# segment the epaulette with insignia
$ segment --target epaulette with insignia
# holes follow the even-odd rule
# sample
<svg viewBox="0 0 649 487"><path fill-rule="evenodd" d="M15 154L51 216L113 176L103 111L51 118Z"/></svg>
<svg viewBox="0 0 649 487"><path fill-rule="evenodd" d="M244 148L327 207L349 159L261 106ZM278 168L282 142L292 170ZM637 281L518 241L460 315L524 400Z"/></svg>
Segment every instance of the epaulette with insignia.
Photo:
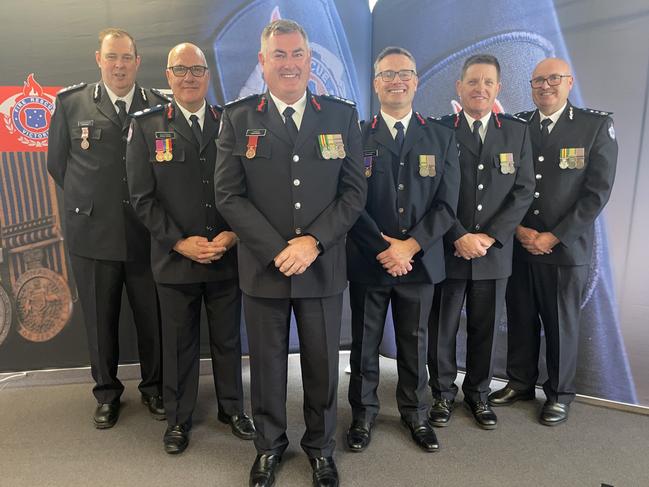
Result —
<svg viewBox="0 0 649 487"><path fill-rule="evenodd" d="M214 121L219 121L221 117L221 115L224 109L219 105L213 104L215 105L208 105L209 111Z"/></svg>
<svg viewBox="0 0 649 487"><path fill-rule="evenodd" d="M83 82L76 84L65 87L58 91L57 95L61 95L67 93L75 91L84 87L88 84L84 82Z"/></svg>
<svg viewBox="0 0 649 487"><path fill-rule="evenodd" d="M432 117L428 117L429 120L433 121L450 128L456 128L456 119L459 122L458 114L452 113L436 118Z"/></svg>
<svg viewBox="0 0 649 487"><path fill-rule="evenodd" d="M151 88L150 91L155 95L161 99L166 103L167 102L171 102L172 98L166 94L159 90L155 88Z"/></svg>
<svg viewBox="0 0 649 487"><path fill-rule="evenodd" d="M327 94L322 94L324 95L319 95L321 99L322 98L346 104L355 108L356 104L354 101L333 95Z"/></svg>
<svg viewBox="0 0 649 487"><path fill-rule="evenodd" d="M249 95L243 96L227 103L225 104L225 108L229 108L241 102L255 98L261 96L257 94L251 94Z"/></svg>
<svg viewBox="0 0 649 487"><path fill-rule="evenodd" d="M146 108L142 110L135 112L130 115L134 118L138 118L149 114L158 112L163 110L165 106L164 104L159 104L152 107Z"/></svg>
<svg viewBox="0 0 649 487"><path fill-rule="evenodd" d="M613 114L613 112L609 112L591 109L589 108L585 108L573 107L575 111L579 111L592 115L604 117L609 116Z"/></svg>
<svg viewBox="0 0 649 487"><path fill-rule="evenodd" d="M529 111L524 111L516 113L514 116L526 122L532 121L531 120L531 119L536 111L537 110L533 110Z"/></svg>
<svg viewBox="0 0 649 487"><path fill-rule="evenodd" d="M502 119L505 119L515 121L521 123L527 124L527 120L524 118L508 113L502 112L497 115Z"/></svg>

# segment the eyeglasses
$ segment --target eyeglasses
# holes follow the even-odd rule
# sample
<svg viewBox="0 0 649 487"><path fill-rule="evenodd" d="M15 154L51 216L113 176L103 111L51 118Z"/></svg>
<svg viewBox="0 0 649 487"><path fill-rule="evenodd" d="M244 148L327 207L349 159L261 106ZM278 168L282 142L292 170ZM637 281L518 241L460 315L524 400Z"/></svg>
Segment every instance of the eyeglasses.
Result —
<svg viewBox="0 0 649 487"><path fill-rule="evenodd" d="M405 81L409 81L412 77L416 75L415 71L411 69L405 69L397 71L391 70L387 70L377 73L374 78L381 77L382 81L387 82L394 80L396 75L398 74L400 80Z"/></svg>
<svg viewBox="0 0 649 487"><path fill-rule="evenodd" d="M186 76L186 75L189 70L194 77L203 77L208 69L208 67L199 65L194 65L190 67L182 65L175 66L170 66L166 68L171 70L176 77L182 77Z"/></svg>
<svg viewBox="0 0 649 487"><path fill-rule="evenodd" d="M541 88L546 81L549 86L556 86L561 83L563 78L568 78L573 76L569 74L554 74L547 77L537 77L530 80L529 82L532 88Z"/></svg>

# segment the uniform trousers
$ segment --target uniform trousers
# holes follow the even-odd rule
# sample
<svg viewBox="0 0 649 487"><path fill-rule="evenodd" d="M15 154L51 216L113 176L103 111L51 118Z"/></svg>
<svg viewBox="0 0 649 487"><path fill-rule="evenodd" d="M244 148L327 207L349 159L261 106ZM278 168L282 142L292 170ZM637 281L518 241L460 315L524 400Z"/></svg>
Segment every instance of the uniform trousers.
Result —
<svg viewBox="0 0 649 487"><path fill-rule="evenodd" d="M396 342L398 379L396 394L398 408L401 415L406 421L419 423L426 420L428 406L426 402L427 382L426 359L427 335L427 327L434 288L433 284L407 283L387 286L350 283L350 301L352 312L352 349L350 358L351 372L348 396L351 406L354 420L373 423L379 411L380 405L377 390L379 382L379 348L382 338L389 303L391 303Z"/></svg>
<svg viewBox="0 0 649 487"><path fill-rule="evenodd" d="M576 392L574 380L576 374L581 304L588 276L588 265L572 266L525 262L519 259L513 259L513 270L507 290L508 340L507 371L510 386L517 390L528 390L534 387L538 378L538 363L540 348L542 325L546 340L546 357L548 380L542 385L548 399L567 404L573 400Z"/></svg>
<svg viewBox="0 0 649 487"><path fill-rule="evenodd" d="M190 426L198 392L200 361L200 327L201 309L204 302L207 317L212 365L218 410L227 415L243 413L243 390L241 374L241 293L236 279L229 280L183 284L157 284L161 304L162 326L163 373L163 400L169 425L186 425Z"/></svg>
<svg viewBox="0 0 649 487"><path fill-rule="evenodd" d="M458 389L454 382L457 375L456 339L460 323L462 307L466 300L467 329L466 372L462 387L465 398L473 402L487 402L492 374L492 359L494 347L494 332L502 314L505 297L507 278L486 280L448 279L437 285L435 291L429 325L428 361L430 376L430 386L434 397L454 401Z"/></svg>
<svg viewBox="0 0 649 487"><path fill-rule="evenodd" d="M158 299L148 259L129 261L115 261L94 259L70 254L70 259L83 312L88 342L92 376L95 382L93 393L99 403L110 403L118 401L125 387L117 377L119 357L119 318L123 288L125 287L135 323L142 379L138 387L143 394L152 395L160 394L162 374Z"/></svg>
<svg viewBox="0 0 649 487"><path fill-rule="evenodd" d="M302 448L310 458L332 456L335 448L340 329L342 308L342 293L322 298L264 298L250 296L244 293L243 300L250 354L252 411L257 433L255 445L259 454L281 454L288 447L286 409L288 355L291 309L295 316L299 341L301 370L304 394L303 411L306 429L301 441Z"/></svg>

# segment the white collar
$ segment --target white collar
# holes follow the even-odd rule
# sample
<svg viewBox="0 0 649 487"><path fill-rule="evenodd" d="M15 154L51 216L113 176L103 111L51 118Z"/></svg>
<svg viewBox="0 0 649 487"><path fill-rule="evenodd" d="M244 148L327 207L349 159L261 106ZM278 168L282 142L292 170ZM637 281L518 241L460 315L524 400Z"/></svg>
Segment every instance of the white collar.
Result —
<svg viewBox="0 0 649 487"><path fill-rule="evenodd" d="M479 133L483 143L485 138L488 127L488 124L491 116L491 112L480 119L481 123L481 128L480 126ZM473 123L477 120L470 116L467 112L463 110L463 113L469 125L470 130L473 131Z"/></svg>
<svg viewBox="0 0 649 487"><path fill-rule="evenodd" d="M180 103L176 102L178 107L185 117L189 125L191 125L190 118L191 115L196 115L201 129L203 128L205 115L206 111L206 103L204 99L201 108L195 112L191 112L182 106Z"/></svg>
<svg viewBox="0 0 649 487"><path fill-rule="evenodd" d="M135 83L129 92L125 95L120 97L110 90L110 88L104 83L102 83L110 99L113 106L117 100L124 100L126 105L126 109L127 113L129 112L133 99L135 91Z"/></svg>
<svg viewBox="0 0 649 487"><path fill-rule="evenodd" d="M293 104L289 105L278 98L272 94L269 89L270 96L284 121L283 113L287 106L291 106L295 111L292 117L299 131L306 106L306 91L300 99Z"/></svg>
<svg viewBox="0 0 649 487"><path fill-rule="evenodd" d="M394 126L397 122L401 122L404 127L404 137L413 114L412 108L405 117L397 119L386 113L382 110L380 111L381 115L387 126L393 138L397 137L396 136L397 130Z"/></svg>
<svg viewBox="0 0 649 487"><path fill-rule="evenodd" d="M567 105L567 101L561 108L550 115L549 116L545 115L539 110L539 116L540 114L539 123L544 120L549 118L552 122L551 126L553 126L558 120L561 116L565 109Z"/></svg>

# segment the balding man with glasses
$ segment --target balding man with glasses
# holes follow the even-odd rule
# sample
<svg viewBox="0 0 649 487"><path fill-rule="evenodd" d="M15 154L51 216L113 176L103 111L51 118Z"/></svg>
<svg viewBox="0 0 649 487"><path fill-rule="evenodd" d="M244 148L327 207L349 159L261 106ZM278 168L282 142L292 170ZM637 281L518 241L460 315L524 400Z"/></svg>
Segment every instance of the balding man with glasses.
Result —
<svg viewBox="0 0 649 487"><path fill-rule="evenodd" d="M517 114L529 122L536 184L533 202L517 229L512 272L507 291L508 344L507 373L509 380L507 386L489 396L490 403L495 406L509 405L519 400L531 400L535 397L542 322L546 341L546 359L548 378L543 387L546 399L538 421L550 427L567 421L570 404L575 396L575 379L579 338L580 313L593 251L595 220L608 201L614 180L618 148L610 113L574 107L567 98L574 83L570 67L563 59L549 58L537 64L530 81L535 110Z"/></svg>
<svg viewBox="0 0 649 487"><path fill-rule="evenodd" d="M187 448L198 389L200 341L199 336L201 309L203 302L206 308L219 421L229 424L233 433L243 439L253 439L256 433L252 422L243 412L243 392L241 374L240 318L241 296L238 285L236 252L231 249L237 244L237 237L215 207L213 174L216 157L216 141L222 108L205 103L210 78L204 55L199 48L191 44L180 44L169 52L166 77L174 96L174 102L134 114L127 149L127 171L132 203L138 216L151 232L152 268L160 299L162 320L163 378L163 395L168 424L164 437L165 452L176 455Z"/></svg>
<svg viewBox="0 0 649 487"><path fill-rule="evenodd" d="M442 237L454 222L460 182L457 148L453 131L413 111L412 106L418 83L415 61L411 53L401 47L388 47L379 54L375 63L374 89L380 102L380 112L362 126L364 170L368 183L368 197L364 211L348 235L347 244L348 274L352 315L352 342L349 399L352 409L352 423L347 433L347 446L350 451L362 452L370 443L372 429L380 408L377 392L379 380L379 352L388 306L391 305L397 346L398 381L396 395L401 420L418 446L426 452L438 451L439 443L428 421L426 354L428 320L435 283L444 279L444 257Z"/></svg>

